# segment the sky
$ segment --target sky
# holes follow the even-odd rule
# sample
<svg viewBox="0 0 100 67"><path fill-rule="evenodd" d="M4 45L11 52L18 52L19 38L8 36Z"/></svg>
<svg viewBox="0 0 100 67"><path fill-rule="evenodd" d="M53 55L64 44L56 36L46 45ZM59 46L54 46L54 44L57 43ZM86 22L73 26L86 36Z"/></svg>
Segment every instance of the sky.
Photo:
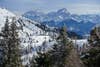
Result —
<svg viewBox="0 0 100 67"><path fill-rule="evenodd" d="M16 13L22 13L32 10L36 10L46 12L46 13L52 11L57 11L58 9L65 8L70 12L76 14L96 14L100 13L100 0L0 0L0 7L4 8L8 8L7 9Z"/></svg>

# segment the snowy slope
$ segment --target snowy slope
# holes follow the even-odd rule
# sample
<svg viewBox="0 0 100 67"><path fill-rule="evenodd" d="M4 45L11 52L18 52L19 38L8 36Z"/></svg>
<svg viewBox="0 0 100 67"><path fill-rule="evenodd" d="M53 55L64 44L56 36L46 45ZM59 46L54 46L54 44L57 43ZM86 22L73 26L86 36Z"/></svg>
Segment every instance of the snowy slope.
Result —
<svg viewBox="0 0 100 67"><path fill-rule="evenodd" d="M2 26L3 27L6 19L8 16L10 21L10 18L15 16L15 14L14 14L9 11L5 9L0 8L0 31Z"/></svg>
<svg viewBox="0 0 100 67"><path fill-rule="evenodd" d="M35 22L23 17L19 16L17 16L11 12L5 9L0 8L0 31L3 26L4 26L6 18L8 17L9 21L10 24L12 17L16 17L16 21L17 25L20 29L19 32L19 36L21 43L21 47L23 50L22 54L23 52L22 59L23 63L25 66L28 62L29 63L30 58L29 60L30 56L32 59L33 54L37 52L36 51L35 49L38 49L39 46L43 46L42 45L45 41L47 44L47 46L53 45L54 43L52 39L48 34L49 33L40 28L35 25L40 23ZM29 53L25 53L26 49L28 52ZM49 42L50 41L52 42Z"/></svg>
<svg viewBox="0 0 100 67"><path fill-rule="evenodd" d="M43 30L35 25L39 23L32 21L26 18L23 18L23 17L19 17L9 11L5 9L0 8L0 30L4 25L5 24L5 21L8 16L8 19L9 19L9 24L11 22L12 17L16 17L17 25L20 27L21 30L19 31L19 36L21 38L22 41L25 38L26 41L29 41L29 39L31 40L32 37L35 40L35 39L38 40L38 39L41 39L40 42L44 41L42 39L44 39L44 37L45 37L45 40L46 38L49 39L50 38L50 36L48 36L48 33ZM28 39L28 38L30 38ZM45 36L46 36L46 37ZM26 46L26 45L25 45Z"/></svg>
<svg viewBox="0 0 100 67"><path fill-rule="evenodd" d="M22 18L18 19L18 20L22 26L22 30L18 31L21 32L19 34L19 38L20 36L22 48L24 48L24 50L28 50L28 54L24 54L22 57L24 66L25 65L30 63L29 62L30 58L32 58L32 55L36 54L36 51L34 50L38 49L38 47L43 45L44 42L48 42L46 44L47 46L51 46L55 43L52 39L48 34L48 32L46 32L40 28L39 28L36 26L34 25L37 24L36 22L29 20L25 18ZM50 41L52 42L49 42Z"/></svg>

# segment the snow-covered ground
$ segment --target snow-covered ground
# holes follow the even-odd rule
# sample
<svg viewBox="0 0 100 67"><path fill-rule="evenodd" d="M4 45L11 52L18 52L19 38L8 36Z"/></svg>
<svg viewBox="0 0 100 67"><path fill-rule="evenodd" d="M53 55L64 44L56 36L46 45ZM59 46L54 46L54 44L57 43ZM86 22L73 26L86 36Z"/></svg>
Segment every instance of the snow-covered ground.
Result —
<svg viewBox="0 0 100 67"><path fill-rule="evenodd" d="M78 39L76 40L72 40L74 44L80 46L78 47L83 47L84 44L87 44L88 46L88 40L86 39Z"/></svg>
<svg viewBox="0 0 100 67"><path fill-rule="evenodd" d="M79 54L80 55L85 52L88 51L88 50L90 46L87 39L80 39L78 40L73 40L74 46L77 50Z"/></svg>
<svg viewBox="0 0 100 67"><path fill-rule="evenodd" d="M43 43L46 42L45 44L47 45L45 45L48 50L50 47L51 46L55 43L54 41L50 42L49 41L49 40L53 40L48 36L32 36L33 40L32 39L33 42L29 45L30 44L24 43L22 44L24 44L24 48L28 49L26 50L32 50L27 54L22 56L21 58L23 59L23 63L24 65L29 64L29 61L33 58L31 57L38 55L36 53L36 49L38 49L38 47L44 45ZM32 47L32 49L30 49L30 45Z"/></svg>

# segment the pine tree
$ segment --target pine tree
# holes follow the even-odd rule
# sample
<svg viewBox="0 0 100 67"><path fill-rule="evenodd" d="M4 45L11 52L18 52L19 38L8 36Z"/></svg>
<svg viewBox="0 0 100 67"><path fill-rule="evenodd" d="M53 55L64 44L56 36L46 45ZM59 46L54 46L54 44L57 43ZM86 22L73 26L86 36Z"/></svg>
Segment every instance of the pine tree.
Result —
<svg viewBox="0 0 100 67"><path fill-rule="evenodd" d="M71 43L68 39L67 35L66 26L64 25L61 29L58 37L57 40L58 43L53 46L53 50L50 52L51 56L51 60L53 64L53 67L65 67L66 65L66 59L69 54L72 47L71 48Z"/></svg>
<svg viewBox="0 0 100 67"><path fill-rule="evenodd" d="M90 42L91 46L100 46L100 27L95 27L90 33L89 44ZM94 42L95 42L95 43L94 44Z"/></svg>
<svg viewBox="0 0 100 67"><path fill-rule="evenodd" d="M19 47L20 43L18 35L16 23L13 17L11 24L8 24L8 20L6 20L5 26L3 30L2 29L2 34L5 36L3 38L5 42L4 47L5 47L4 51L5 49L5 53L4 60L5 58L4 65L3 67L22 67L20 57L20 52Z"/></svg>
<svg viewBox="0 0 100 67"><path fill-rule="evenodd" d="M4 27L2 29L2 33L1 31L2 37L4 39L0 39L4 42L0 43L0 47L3 49L3 53L2 56L3 54L2 60L1 64L2 62L1 67L7 67L5 66L7 62L8 57L7 59L8 53L8 42L9 30L9 23L8 18L7 16L6 21Z"/></svg>
<svg viewBox="0 0 100 67"><path fill-rule="evenodd" d="M84 63L87 67L100 67L100 25L99 27L95 27L90 33L89 43L91 47L90 48L88 52L85 53L89 55L84 55L86 56L82 58Z"/></svg>

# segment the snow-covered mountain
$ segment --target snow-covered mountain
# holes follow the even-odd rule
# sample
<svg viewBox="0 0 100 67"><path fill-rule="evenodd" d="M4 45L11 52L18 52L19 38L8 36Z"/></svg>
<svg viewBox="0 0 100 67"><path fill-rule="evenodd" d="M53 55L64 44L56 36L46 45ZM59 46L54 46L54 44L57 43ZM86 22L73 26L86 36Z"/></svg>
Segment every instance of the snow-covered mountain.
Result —
<svg viewBox="0 0 100 67"><path fill-rule="evenodd" d="M100 19L98 18L100 18L100 14L96 15L98 14L93 14L81 15L77 15L73 14L72 16L75 20L84 21L85 23L88 22L96 23L100 23Z"/></svg>
<svg viewBox="0 0 100 67"><path fill-rule="evenodd" d="M22 55L23 63L24 64L28 64L30 59L28 58L32 58L33 54L34 54L36 49L38 49L38 47L43 45L45 41L47 47L48 46L49 46L54 44L54 40L52 40L51 36L47 33L50 33L41 28L43 26L39 23L34 21L32 21L26 18L19 16L18 16L11 12L6 9L4 9L0 8L0 33L1 31L1 30L5 23L6 18L8 18L10 24L11 20L12 22L12 17L15 17L16 19L16 23L17 25L20 29L18 34L19 34L20 39L21 43L21 47L24 51L28 50L29 52L27 53L23 52L23 57ZM31 51L29 51L30 49Z"/></svg>
<svg viewBox="0 0 100 67"><path fill-rule="evenodd" d="M90 30L97 24L100 24L100 18L99 20L100 16L100 15L93 15L95 14L91 15L93 14L89 15L88 14L86 15L82 15L72 14L65 8L59 10L58 11L52 12L50 12L46 14L42 12L38 12L37 10L37 12L33 11L30 12L30 11L23 14L22 16L38 22L40 22L47 25L51 27L62 27L64 23L65 25L66 23L66 27L67 26L69 31L71 31L76 32L76 33L81 35L85 35L89 34Z"/></svg>
<svg viewBox="0 0 100 67"><path fill-rule="evenodd" d="M99 17L100 19L100 15L94 14L78 15L76 14L72 14L65 8L63 8L59 10L54 12L50 12L46 14L42 12L36 11L29 11L23 14L22 16L26 17L32 20L43 22L48 21L57 21L55 22L62 21L68 19L72 19L78 21L76 22L84 21L85 22L89 22L89 21L93 23L99 23L100 21Z"/></svg>
<svg viewBox="0 0 100 67"><path fill-rule="evenodd" d="M44 20L45 14L41 12L37 11L28 11L30 12L26 12L27 17L25 18L30 18L32 20L37 21L38 19L38 22Z"/></svg>
<svg viewBox="0 0 100 67"><path fill-rule="evenodd" d="M58 22L56 21L61 21L69 18L70 16L70 14L67 9L63 8L64 9L61 9L56 12L51 12L46 14L42 12L35 11L31 11L27 12L26 13L21 16L23 16L32 20L39 21L39 22L52 21L52 20Z"/></svg>

